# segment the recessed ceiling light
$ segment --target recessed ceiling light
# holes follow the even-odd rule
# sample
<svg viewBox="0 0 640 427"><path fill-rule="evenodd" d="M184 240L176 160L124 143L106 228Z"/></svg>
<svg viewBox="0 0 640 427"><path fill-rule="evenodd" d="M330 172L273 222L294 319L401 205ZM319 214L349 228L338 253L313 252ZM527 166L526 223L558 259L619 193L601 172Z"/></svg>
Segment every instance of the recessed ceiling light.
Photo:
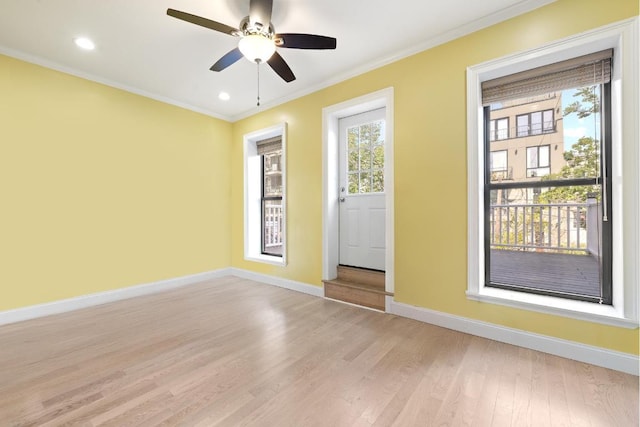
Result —
<svg viewBox="0 0 640 427"><path fill-rule="evenodd" d="M226 101L230 99L230 95L226 92L220 92L218 96L220 100Z"/></svg>
<svg viewBox="0 0 640 427"><path fill-rule="evenodd" d="M88 38L84 37L78 37L74 39L74 43L79 47L86 50L91 50L95 49L95 45L93 41Z"/></svg>

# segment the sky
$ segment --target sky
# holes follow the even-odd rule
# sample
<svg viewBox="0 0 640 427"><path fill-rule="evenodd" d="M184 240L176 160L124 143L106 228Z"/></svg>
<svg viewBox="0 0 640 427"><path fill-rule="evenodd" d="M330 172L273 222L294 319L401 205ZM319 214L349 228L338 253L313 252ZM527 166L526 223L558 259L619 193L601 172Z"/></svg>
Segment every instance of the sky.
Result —
<svg viewBox="0 0 640 427"><path fill-rule="evenodd" d="M570 150L573 144L577 142L579 138L586 136L595 137L599 130L595 120L596 116L592 115L583 119L579 119L575 113L563 117L564 139L564 143L565 151ZM563 91L562 98L562 109L564 110L566 106L580 99L579 97L574 97L575 89L571 89Z"/></svg>

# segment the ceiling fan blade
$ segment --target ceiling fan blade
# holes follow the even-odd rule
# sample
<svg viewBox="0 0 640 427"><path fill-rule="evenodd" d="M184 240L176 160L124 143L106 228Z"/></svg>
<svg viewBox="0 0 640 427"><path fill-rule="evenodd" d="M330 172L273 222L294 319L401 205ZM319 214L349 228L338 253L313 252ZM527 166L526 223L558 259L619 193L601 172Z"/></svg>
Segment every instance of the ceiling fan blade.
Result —
<svg viewBox="0 0 640 427"><path fill-rule="evenodd" d="M335 38L331 37L309 34L291 33L275 34L276 45L285 48L308 49L335 49L337 42Z"/></svg>
<svg viewBox="0 0 640 427"><path fill-rule="evenodd" d="M278 52L275 52L272 56L267 62L274 71L284 80L288 83L296 79L292 71L288 65Z"/></svg>
<svg viewBox="0 0 640 427"><path fill-rule="evenodd" d="M225 69L239 60L243 55L237 47L230 51L218 60L209 70L214 71L218 72Z"/></svg>
<svg viewBox="0 0 640 427"><path fill-rule="evenodd" d="M227 34L232 35L236 35L239 30L230 26L211 20L198 16L172 9L167 9L167 15L207 28Z"/></svg>
<svg viewBox="0 0 640 427"><path fill-rule="evenodd" d="M264 27L268 28L271 22L273 0L250 0L249 21L251 24L258 23L262 24Z"/></svg>

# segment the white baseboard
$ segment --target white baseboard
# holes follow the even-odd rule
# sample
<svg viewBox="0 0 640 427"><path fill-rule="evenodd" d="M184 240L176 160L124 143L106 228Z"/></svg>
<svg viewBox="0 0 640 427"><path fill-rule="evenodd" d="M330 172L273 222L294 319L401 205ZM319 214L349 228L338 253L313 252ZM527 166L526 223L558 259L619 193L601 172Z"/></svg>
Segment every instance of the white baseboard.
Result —
<svg viewBox="0 0 640 427"><path fill-rule="evenodd" d="M319 297L324 297L324 292L323 287L310 285L305 283L263 274L237 268L229 268L229 274L242 278L280 287L299 292Z"/></svg>
<svg viewBox="0 0 640 427"><path fill-rule="evenodd" d="M458 331L542 352L627 373L639 376L639 356L615 351L524 331L422 308L392 301L389 312L396 315Z"/></svg>
<svg viewBox="0 0 640 427"><path fill-rule="evenodd" d="M638 356L533 333L405 304L393 301L392 297L387 297L385 302L388 313L466 333L587 363L639 376L640 372L640 360ZM148 295L230 275L319 297L324 297L323 288L304 283L236 268L225 268L218 270L201 273L82 296L21 308L0 312L0 325L8 324L50 315L57 314L139 296Z"/></svg>
<svg viewBox="0 0 640 427"><path fill-rule="evenodd" d="M230 269L226 268L218 270L196 274L144 284L86 295L20 308L0 312L0 325L8 324L41 317L95 306L107 303L169 290L200 282L230 275Z"/></svg>

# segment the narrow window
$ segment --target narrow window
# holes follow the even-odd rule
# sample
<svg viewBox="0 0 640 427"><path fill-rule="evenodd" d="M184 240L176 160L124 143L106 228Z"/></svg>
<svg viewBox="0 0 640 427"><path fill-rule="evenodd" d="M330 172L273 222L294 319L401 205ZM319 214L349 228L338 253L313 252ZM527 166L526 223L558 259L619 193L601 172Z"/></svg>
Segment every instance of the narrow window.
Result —
<svg viewBox="0 0 640 427"><path fill-rule="evenodd" d="M281 257L283 245L283 206L282 201L283 197L282 186L282 144L280 136L260 141L256 143L258 155L261 157L261 254Z"/></svg>
<svg viewBox="0 0 640 427"><path fill-rule="evenodd" d="M484 189L485 211L485 286L560 297L612 305L611 122L611 94L610 84L612 49L484 82L482 86L485 123L485 180ZM507 150L491 151L489 142L496 125L490 125L494 114L516 116L516 137L524 140L509 139L501 143ZM507 167L507 161L511 167L509 183L496 178L496 173ZM506 154L512 152L513 160Z"/></svg>

